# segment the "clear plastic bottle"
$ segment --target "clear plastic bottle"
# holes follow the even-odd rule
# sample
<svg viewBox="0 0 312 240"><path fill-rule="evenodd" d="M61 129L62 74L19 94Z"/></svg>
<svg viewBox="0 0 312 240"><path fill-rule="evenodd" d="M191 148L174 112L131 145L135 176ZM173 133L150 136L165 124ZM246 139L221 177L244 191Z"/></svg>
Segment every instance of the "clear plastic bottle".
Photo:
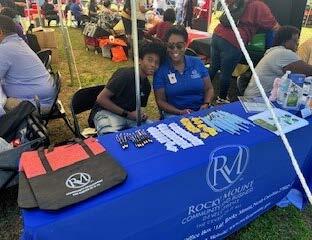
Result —
<svg viewBox="0 0 312 240"><path fill-rule="evenodd" d="M277 103L281 105L284 103L285 97L286 99L288 89L291 82L291 81L288 77L291 73L290 71L286 71L286 73L282 76L281 81L281 83L278 89L277 98Z"/></svg>

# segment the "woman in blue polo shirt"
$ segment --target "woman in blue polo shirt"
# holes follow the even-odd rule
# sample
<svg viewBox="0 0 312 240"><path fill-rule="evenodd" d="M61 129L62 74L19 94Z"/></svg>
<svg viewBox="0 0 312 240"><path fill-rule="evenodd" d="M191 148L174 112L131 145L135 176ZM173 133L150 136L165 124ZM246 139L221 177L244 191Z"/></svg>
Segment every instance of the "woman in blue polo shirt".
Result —
<svg viewBox="0 0 312 240"><path fill-rule="evenodd" d="M167 45L167 58L155 74L153 85L156 101L159 108L161 110L165 113L165 117L168 115L181 115L207 108L209 107L214 95L214 91L210 79L208 71L198 57L185 56L185 51L188 35L184 27L180 26L176 26L167 31L165 37L165 41Z"/></svg>

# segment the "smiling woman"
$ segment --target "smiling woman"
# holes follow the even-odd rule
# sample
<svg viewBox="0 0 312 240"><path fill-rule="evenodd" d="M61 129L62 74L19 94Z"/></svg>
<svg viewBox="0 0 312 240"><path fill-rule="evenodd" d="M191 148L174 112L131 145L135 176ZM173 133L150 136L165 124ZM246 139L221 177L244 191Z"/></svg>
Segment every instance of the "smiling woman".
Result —
<svg viewBox="0 0 312 240"><path fill-rule="evenodd" d="M163 111L165 116L187 114L193 111L207 108L210 106L214 93L213 87L210 80L208 71L198 57L185 56L186 43L188 39L188 35L184 27L180 26L175 26L166 32L165 40L167 48L167 58L166 60L155 74L153 85L157 104L159 109Z"/></svg>

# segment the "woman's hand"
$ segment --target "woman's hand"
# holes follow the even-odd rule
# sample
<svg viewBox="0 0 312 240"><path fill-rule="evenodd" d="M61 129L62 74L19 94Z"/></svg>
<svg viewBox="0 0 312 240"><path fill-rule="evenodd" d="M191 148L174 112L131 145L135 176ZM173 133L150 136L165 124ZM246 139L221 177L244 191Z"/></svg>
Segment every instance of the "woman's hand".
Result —
<svg viewBox="0 0 312 240"><path fill-rule="evenodd" d="M201 105L200 110L206 109L210 107L211 106L210 103L205 103Z"/></svg>
<svg viewBox="0 0 312 240"><path fill-rule="evenodd" d="M193 111L190 109L182 109L184 110L180 110L179 114L182 115L189 114Z"/></svg>

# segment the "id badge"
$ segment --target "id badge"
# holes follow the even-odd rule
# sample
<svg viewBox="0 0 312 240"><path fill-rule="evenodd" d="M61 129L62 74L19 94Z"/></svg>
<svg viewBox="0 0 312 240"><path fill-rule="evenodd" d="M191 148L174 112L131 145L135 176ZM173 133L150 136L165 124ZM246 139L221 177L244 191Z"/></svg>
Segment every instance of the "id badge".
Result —
<svg viewBox="0 0 312 240"><path fill-rule="evenodd" d="M172 85L173 84L177 83L177 81L175 73L169 73L168 75L169 81Z"/></svg>

